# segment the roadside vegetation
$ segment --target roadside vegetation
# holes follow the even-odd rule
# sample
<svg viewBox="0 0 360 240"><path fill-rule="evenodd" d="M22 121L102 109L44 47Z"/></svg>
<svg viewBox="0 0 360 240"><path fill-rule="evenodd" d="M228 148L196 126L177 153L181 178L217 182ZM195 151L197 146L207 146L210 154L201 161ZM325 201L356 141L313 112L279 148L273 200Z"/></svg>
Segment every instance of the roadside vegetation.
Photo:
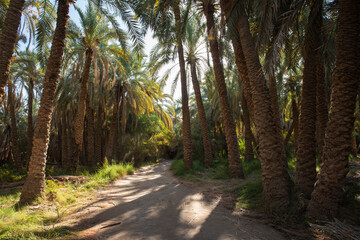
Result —
<svg viewBox="0 0 360 240"><path fill-rule="evenodd" d="M0 239L50 239L72 234L66 227L57 226L67 216L76 211L79 207L83 207L85 203L91 201L94 195L95 191L109 183L123 176L135 174L133 164L129 163L125 164L109 164L106 160L103 165L94 171L83 170L77 173L80 181L67 182L69 181L46 180L45 194L45 198L38 198L34 204L29 206L19 207L15 204L19 201L21 189L17 188L4 192L0 191ZM51 173L47 179L51 179Z"/></svg>

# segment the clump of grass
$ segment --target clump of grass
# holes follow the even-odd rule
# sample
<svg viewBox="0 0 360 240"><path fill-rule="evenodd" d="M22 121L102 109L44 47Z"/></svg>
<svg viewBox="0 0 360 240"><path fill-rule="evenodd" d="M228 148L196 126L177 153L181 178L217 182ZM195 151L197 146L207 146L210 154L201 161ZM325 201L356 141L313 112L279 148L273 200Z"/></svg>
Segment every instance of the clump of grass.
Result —
<svg viewBox="0 0 360 240"><path fill-rule="evenodd" d="M91 174L83 170L82 174L86 174L89 180L82 184L62 183L50 180L46 180L46 185L45 192L46 198L40 198L37 202L38 206L28 206L18 209L16 209L14 204L19 200L20 194L19 189L4 193L0 193L0 239L45 239L58 238L71 233L65 228L56 226L64 217L73 211L78 207L78 203L83 202L89 195L88 193L100 187L125 175L134 174L134 169L133 165L129 163L125 164L110 164L106 161L104 165L95 172Z"/></svg>
<svg viewBox="0 0 360 240"><path fill-rule="evenodd" d="M175 176L184 176L190 174L194 174L194 171L191 169L189 169L185 168L184 163L185 162L181 159L176 159L178 160L173 160L170 168L173 172Z"/></svg>
<svg viewBox="0 0 360 240"><path fill-rule="evenodd" d="M236 206L252 210L257 209L260 207L262 200L262 184L261 180L255 180L257 181L253 181L246 183L240 187L239 196L237 200Z"/></svg>
<svg viewBox="0 0 360 240"><path fill-rule="evenodd" d="M5 164L1 166L0 171L0 182L11 182L18 181L24 178L26 176L22 173L20 173L15 170L14 166L13 166L9 164Z"/></svg>

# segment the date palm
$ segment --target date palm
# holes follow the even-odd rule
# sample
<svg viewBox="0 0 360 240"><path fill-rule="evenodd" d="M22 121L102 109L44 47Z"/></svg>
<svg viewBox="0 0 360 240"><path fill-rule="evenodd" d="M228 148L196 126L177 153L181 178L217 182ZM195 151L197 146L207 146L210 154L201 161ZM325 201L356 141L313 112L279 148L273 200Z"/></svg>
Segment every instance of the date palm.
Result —
<svg viewBox="0 0 360 240"><path fill-rule="evenodd" d="M339 19L337 40L336 47L336 62L333 77L330 113L325 136L325 143L323 151L321 168L316 181L307 210L309 216L325 219L332 219L337 215L340 203L343 193L343 188L346 176L348 172L348 158L350 151L351 134L353 129L354 119L354 114L359 84L359 71L358 67L359 55L360 50L358 29L360 28L360 20L359 16L360 6L359 1L353 0L341 0L339 7Z"/></svg>
<svg viewBox="0 0 360 240"><path fill-rule="evenodd" d="M38 117L34 133L32 154L30 159L27 177L21 192L20 200L20 204L25 204L30 203L36 199L39 196L44 194L45 186L45 172L46 156L49 140L51 115L52 115L54 99L61 67L62 57L65 47L65 43L67 24L69 17L69 6L70 2L66 0L59 0L58 4L57 19L57 23L52 45L52 47L46 70Z"/></svg>
<svg viewBox="0 0 360 240"><path fill-rule="evenodd" d="M234 43L234 49L241 47L242 52L235 51L236 56L241 53L243 60L246 64L247 71L250 82L252 99L254 111L254 120L259 140L259 156L262 167L262 174L263 196L265 204L267 208L282 211L286 209L289 204L289 178L284 165L283 154L283 146L279 138L280 134L276 131L276 124L274 121L274 113L272 109L269 90L261 66L253 37L250 31L248 16L246 14L241 1L221 1L221 7L223 13L227 19L229 27L236 30L237 37L233 39Z"/></svg>
<svg viewBox="0 0 360 240"><path fill-rule="evenodd" d="M74 153L75 168L77 169L79 165L79 160L83 145L83 139L84 123L86 111L86 100L88 93L88 83L90 75L90 72L94 56L99 55L98 50L98 46L101 44L106 44L109 40L114 40L119 36L115 30L109 28L105 16L100 14L98 10L90 3L84 13L81 9L77 8L76 9L80 17L81 28L80 29L75 26L70 30L70 37L75 43L71 54L78 54L79 58L85 59L84 62L83 71L81 77L81 84L78 105L74 125L74 135L76 146ZM120 36L124 36L123 32Z"/></svg>
<svg viewBox="0 0 360 240"><path fill-rule="evenodd" d="M6 85L9 75L11 60L14 50L17 38L17 34L18 28L20 24L21 18L21 14L25 1L26 0L11 0L8 8L6 14L3 26L1 33L0 42L0 103L2 98L5 93L4 89Z"/></svg>
<svg viewBox="0 0 360 240"><path fill-rule="evenodd" d="M202 1L202 5L206 19L207 28L208 36L210 44L210 50L212 58L215 75L216 82L220 100L221 108L221 112L224 125L228 152L229 170L230 177L239 178L244 178L244 175L240 158L238 142L237 140L236 127L234 121L232 112L229 105L225 80L223 68L221 61L218 42L217 37L216 27L214 17L215 9L214 2L205 0L206 1Z"/></svg>

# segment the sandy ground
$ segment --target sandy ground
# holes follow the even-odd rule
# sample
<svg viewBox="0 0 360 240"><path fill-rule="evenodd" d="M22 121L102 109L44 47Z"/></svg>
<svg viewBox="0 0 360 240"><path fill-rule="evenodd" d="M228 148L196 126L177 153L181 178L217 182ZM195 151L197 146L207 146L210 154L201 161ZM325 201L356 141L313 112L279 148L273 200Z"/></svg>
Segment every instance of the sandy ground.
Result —
<svg viewBox="0 0 360 240"><path fill-rule="evenodd" d="M252 240L259 239L269 240L273 239L280 240L285 238L282 234L269 226L260 223L255 220L234 214L229 210L223 207L221 203L221 197L209 198L191 188L180 183L169 171L170 162L163 162L157 165L141 168L133 175L122 178L98 193L95 200L83 207L75 216L76 221L70 225L79 233L75 239L119 239L123 240L154 239L158 240L203 239L215 240L240 239Z"/></svg>

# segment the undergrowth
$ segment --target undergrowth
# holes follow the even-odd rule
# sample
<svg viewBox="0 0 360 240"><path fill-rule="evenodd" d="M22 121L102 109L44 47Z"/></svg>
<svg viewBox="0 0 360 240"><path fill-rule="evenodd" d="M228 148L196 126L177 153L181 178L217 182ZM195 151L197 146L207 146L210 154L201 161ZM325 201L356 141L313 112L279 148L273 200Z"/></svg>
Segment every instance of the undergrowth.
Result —
<svg viewBox="0 0 360 240"><path fill-rule="evenodd" d="M83 172L82 175L86 175L88 179L85 183L81 184L62 183L51 180L46 180L45 197L38 199L34 205L17 209L15 203L20 199L20 190L17 189L3 193L0 192L0 239L45 239L58 238L71 233L66 227L58 227L56 224L62 221L64 217L75 211L79 206L79 204L91 198L90 192L116 179L125 175L129 175L134 173L134 168L132 164L108 164L106 160L104 165L93 173Z"/></svg>

